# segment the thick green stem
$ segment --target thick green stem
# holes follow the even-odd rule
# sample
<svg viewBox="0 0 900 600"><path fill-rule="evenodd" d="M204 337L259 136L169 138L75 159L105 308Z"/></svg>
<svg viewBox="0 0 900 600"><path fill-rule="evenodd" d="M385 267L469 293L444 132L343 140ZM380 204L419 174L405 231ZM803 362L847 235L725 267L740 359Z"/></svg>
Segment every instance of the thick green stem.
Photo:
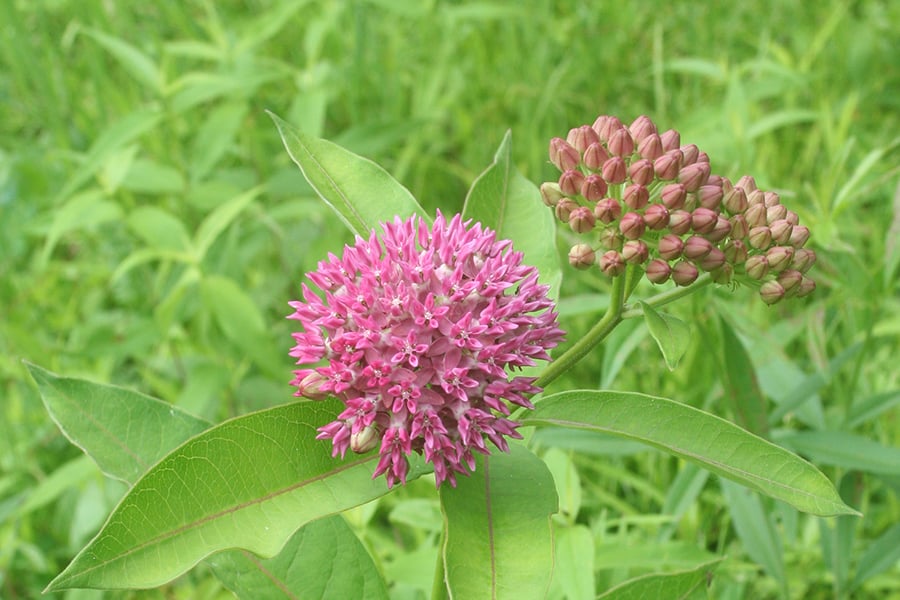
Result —
<svg viewBox="0 0 900 600"><path fill-rule="evenodd" d="M711 276L707 273L698 278L694 283L686 287L679 287L659 294L644 301L644 303L654 308L665 305L695 292L712 283ZM626 306L624 311L621 314L621 320L643 316L643 310L639 307Z"/></svg>
<svg viewBox="0 0 900 600"><path fill-rule="evenodd" d="M598 323L570 348L559 357L549 364L535 383L538 387L544 387L567 371L586 355L608 335L621 320L625 289L625 276L614 277L610 297L610 303L605 314Z"/></svg>

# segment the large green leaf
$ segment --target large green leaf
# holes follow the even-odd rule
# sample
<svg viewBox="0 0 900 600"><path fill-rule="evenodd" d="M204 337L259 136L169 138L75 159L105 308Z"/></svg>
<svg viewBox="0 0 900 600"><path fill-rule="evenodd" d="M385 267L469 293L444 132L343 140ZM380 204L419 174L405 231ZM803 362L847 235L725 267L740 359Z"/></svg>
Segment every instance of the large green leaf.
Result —
<svg viewBox="0 0 900 600"><path fill-rule="evenodd" d="M28 369L38 385L45 407L62 432L98 464L103 472L112 477L132 483L152 465L185 440L209 427L208 422L192 416L165 402L119 387L98 384L75 378L61 377L32 364L27 364Z"/></svg>
<svg viewBox="0 0 900 600"><path fill-rule="evenodd" d="M48 587L48 591L77 587L110 588L155 587L183 573L209 554L228 548L243 548L266 558L276 554L299 527L311 521L364 503L388 492L384 479L371 479L377 455L353 455L344 460L331 458L330 444L315 439L316 429L332 420L343 406L336 400L318 402L298 402L231 419L185 442L155 465L128 492L100 532ZM416 478L422 471L414 465L409 477Z"/></svg>
<svg viewBox="0 0 900 600"><path fill-rule="evenodd" d="M786 502L799 510L821 516L859 513L844 504L829 480L812 465L788 451L752 434L729 422L693 407L670 400L636 393L582 390L563 392L546 397L538 403L534 412L525 418L524 425L551 425L605 432L636 440L699 464L719 475Z"/></svg>
<svg viewBox="0 0 900 600"><path fill-rule="evenodd" d="M550 582L553 563L553 547L550 517L557 509L557 497L552 476L544 463L521 444L512 444L509 453L496 452L489 457L478 455L476 471L469 477L460 477L456 488L443 484L440 494L445 523L445 536L443 550L445 581L452 598L470 599L487 598L544 598Z"/></svg>
<svg viewBox="0 0 900 600"><path fill-rule="evenodd" d="M598 596L598 600L642 600L648 598L652 598L656 600L686 600L708 598L707 589L713 572L717 565L722 559L715 559L690 569L669 573L644 575L627 581Z"/></svg>
<svg viewBox="0 0 900 600"><path fill-rule="evenodd" d="M278 129L286 149L314 190L337 214L353 233L365 237L381 222L391 221L396 216L405 219L417 213L430 222L429 218L410 192L381 167L370 160L359 156L331 142L309 136L294 128L273 113L269 113Z"/></svg>
<svg viewBox="0 0 900 600"><path fill-rule="evenodd" d="M217 577L240 598L256 600L282 600L286 598L309 598L343 600L350 598L362 598L375 600L388 598L387 588L365 548L341 516L335 515L309 523L299 530L276 557L263 560L245 551L232 551L217 554L207 559Z"/></svg>
<svg viewBox="0 0 900 600"><path fill-rule="evenodd" d="M553 213L542 203L539 189L517 170L511 159L511 132L507 131L494 157L494 161L473 183L466 198L463 214L466 219L470 218L496 231L499 238L512 240L516 250L523 252L526 262L539 270L541 282L550 285L553 290L557 290L562 278L556 242L556 228Z"/></svg>

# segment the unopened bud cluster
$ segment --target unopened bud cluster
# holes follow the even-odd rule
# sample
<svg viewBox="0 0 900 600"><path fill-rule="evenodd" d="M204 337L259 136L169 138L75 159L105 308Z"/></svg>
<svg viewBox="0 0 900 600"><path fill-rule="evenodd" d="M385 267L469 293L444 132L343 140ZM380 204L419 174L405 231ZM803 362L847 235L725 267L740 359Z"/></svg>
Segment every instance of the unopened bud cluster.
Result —
<svg viewBox="0 0 900 600"><path fill-rule="evenodd" d="M542 200L576 233L589 236L590 240L573 246L569 253L570 264L582 270L596 266L611 278L622 274L628 264L641 265L648 280L658 285L671 279L677 286L689 286L705 271L718 283L729 283L737 276L759 281L761 299L769 305L787 297L802 297L815 290L815 282L805 274L817 259L814 251L804 248L810 232L794 213L781 204L777 193L759 190L753 178L745 175L736 183L711 172L708 155L693 144L682 144L677 130L660 133L649 117L641 116L627 127L616 117L602 115L592 124L571 129L566 139L552 138L549 147L550 161L562 172L558 180L541 185Z"/></svg>

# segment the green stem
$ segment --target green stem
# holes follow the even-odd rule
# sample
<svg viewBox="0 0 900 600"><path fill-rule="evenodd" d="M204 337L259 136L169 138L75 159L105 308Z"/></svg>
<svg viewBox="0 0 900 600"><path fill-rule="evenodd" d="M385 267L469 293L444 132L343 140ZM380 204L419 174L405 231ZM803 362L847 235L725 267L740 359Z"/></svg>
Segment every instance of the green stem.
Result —
<svg viewBox="0 0 900 600"><path fill-rule="evenodd" d="M644 301L644 303L654 308L665 305L695 292L713 282L708 273L701 275L692 285L685 287L679 287L659 294ZM622 320L643 316L643 311L641 307L633 307L629 305L625 307L620 316Z"/></svg>
<svg viewBox="0 0 900 600"><path fill-rule="evenodd" d="M534 384L540 387L544 387L567 371L586 355L608 335L622 319L626 277L621 276L613 278L609 305L605 314L587 333L562 355L549 364Z"/></svg>

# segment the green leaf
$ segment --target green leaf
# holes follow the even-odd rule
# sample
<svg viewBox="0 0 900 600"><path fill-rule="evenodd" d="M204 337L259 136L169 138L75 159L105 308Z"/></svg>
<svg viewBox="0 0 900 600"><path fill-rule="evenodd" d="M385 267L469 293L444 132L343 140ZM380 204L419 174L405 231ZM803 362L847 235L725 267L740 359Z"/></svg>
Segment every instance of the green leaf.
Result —
<svg viewBox="0 0 900 600"><path fill-rule="evenodd" d="M670 315L658 312L652 307L644 302L640 302L648 329L651 335L655 339L669 369L674 370L677 364L688 348L690 341L690 329L688 325L679 319Z"/></svg>
<svg viewBox="0 0 900 600"><path fill-rule="evenodd" d="M149 57L134 46L123 40L94 29L85 30L85 35L93 39L107 50L122 66L125 70L141 84L157 95L161 93L163 87L162 76L157 66Z"/></svg>
<svg viewBox="0 0 900 600"><path fill-rule="evenodd" d="M225 103L212 111L199 129L193 142L190 154L191 158L191 179L196 182L205 178L216 164L228 150L234 139L246 115L248 107L246 101L234 101Z"/></svg>
<svg viewBox="0 0 900 600"><path fill-rule="evenodd" d="M847 432L829 431L805 431L779 437L779 441L795 451L810 456L818 462L853 470L890 475L900 475L900 448L888 447L870 439Z"/></svg>
<svg viewBox="0 0 900 600"><path fill-rule="evenodd" d="M331 458L331 444L315 439L317 428L333 420L344 407L338 400L299 402L268 409L226 421L185 442L149 470L124 497L99 533L48 586L47 591L78 587L101 588L141 588L158 586L180 575L212 553L229 548L244 548L264 558L276 555L295 531L306 523L370 501L389 492L383 479L372 480L377 454L353 455L345 460ZM422 474L421 462L412 466L409 480Z"/></svg>
<svg viewBox="0 0 900 600"><path fill-rule="evenodd" d="M557 527L555 543L556 553L554 577L569 600L591 600L596 597L594 579L594 540L590 530L584 525Z"/></svg>
<svg viewBox="0 0 900 600"><path fill-rule="evenodd" d="M452 597L470 599L507 597L526 598L544 598L549 585L553 563L553 548L550 517L558 508L553 478L544 463L521 444L512 444L509 453L496 452L487 458L476 454L477 468L470 477L460 477L456 488L443 484L440 493L446 529L443 550L445 580Z"/></svg>
<svg viewBox="0 0 900 600"><path fill-rule="evenodd" d="M199 226L195 234L194 245L197 258L201 260L218 237L236 218L263 190L263 186L257 186L232 198L215 208L203 221Z"/></svg>
<svg viewBox="0 0 900 600"><path fill-rule="evenodd" d="M151 248L171 250L176 252L187 250L190 246L189 236L182 222L170 213L160 208L150 205L138 207L130 213L127 218L128 227L143 240L145 244Z"/></svg>
<svg viewBox="0 0 900 600"><path fill-rule="evenodd" d="M869 542L865 551L859 560L857 570L851 588L856 589L866 581L894 567L900 559L900 523L894 525L873 541Z"/></svg>
<svg viewBox="0 0 900 600"><path fill-rule="evenodd" d="M26 365L38 385L42 400L51 417L67 438L94 460L103 472L112 477L131 483L179 443L207 428L208 423L184 412L168 403L119 387L94 383L80 379L61 377L32 364Z"/></svg>
<svg viewBox="0 0 900 600"><path fill-rule="evenodd" d="M317 194L330 206L354 234L366 237L380 223L393 220L395 216L405 219L416 213L430 223L430 219L409 191L377 164L328 141L307 136L270 112L287 151Z"/></svg>
<svg viewBox="0 0 900 600"><path fill-rule="evenodd" d="M713 571L722 558L703 563L691 569L663 574L653 574L637 577L627 581L609 590L596 598L606 600L642 600L646 598L652 598L656 600L684 600L708 597L706 589Z"/></svg>
<svg viewBox="0 0 900 600"><path fill-rule="evenodd" d="M695 408L670 400L636 393L582 390L563 392L542 398L532 413L525 418L524 425L551 425L609 433L638 441L699 464L717 474L787 503L802 511L821 516L859 513L843 503L830 481L812 465L788 451L756 436L725 420Z"/></svg>
<svg viewBox="0 0 900 600"><path fill-rule="evenodd" d="M552 213L542 202L539 189L518 172L511 160L511 132L507 131L494 157L494 161L473 183L467 195L462 214L467 219L472 219L496 231L499 239L512 239L516 250L523 252L526 263L538 268L541 282L551 286L552 291L558 289L562 276L556 244L556 226Z"/></svg>
<svg viewBox="0 0 900 600"><path fill-rule="evenodd" d="M387 589L366 549L341 516L337 515L309 523L298 531L276 557L262 560L246 551L234 551L216 554L207 560L216 575L237 597L255 600L283 600L288 590L291 598L314 598L344 600L349 598L388 599Z"/></svg>
<svg viewBox="0 0 900 600"><path fill-rule="evenodd" d="M722 380L726 398L729 400L736 419L741 426L763 437L768 437L768 419L765 397L760 388L754 366L747 351L729 323L724 319L720 319L722 335L722 353L724 360Z"/></svg>

